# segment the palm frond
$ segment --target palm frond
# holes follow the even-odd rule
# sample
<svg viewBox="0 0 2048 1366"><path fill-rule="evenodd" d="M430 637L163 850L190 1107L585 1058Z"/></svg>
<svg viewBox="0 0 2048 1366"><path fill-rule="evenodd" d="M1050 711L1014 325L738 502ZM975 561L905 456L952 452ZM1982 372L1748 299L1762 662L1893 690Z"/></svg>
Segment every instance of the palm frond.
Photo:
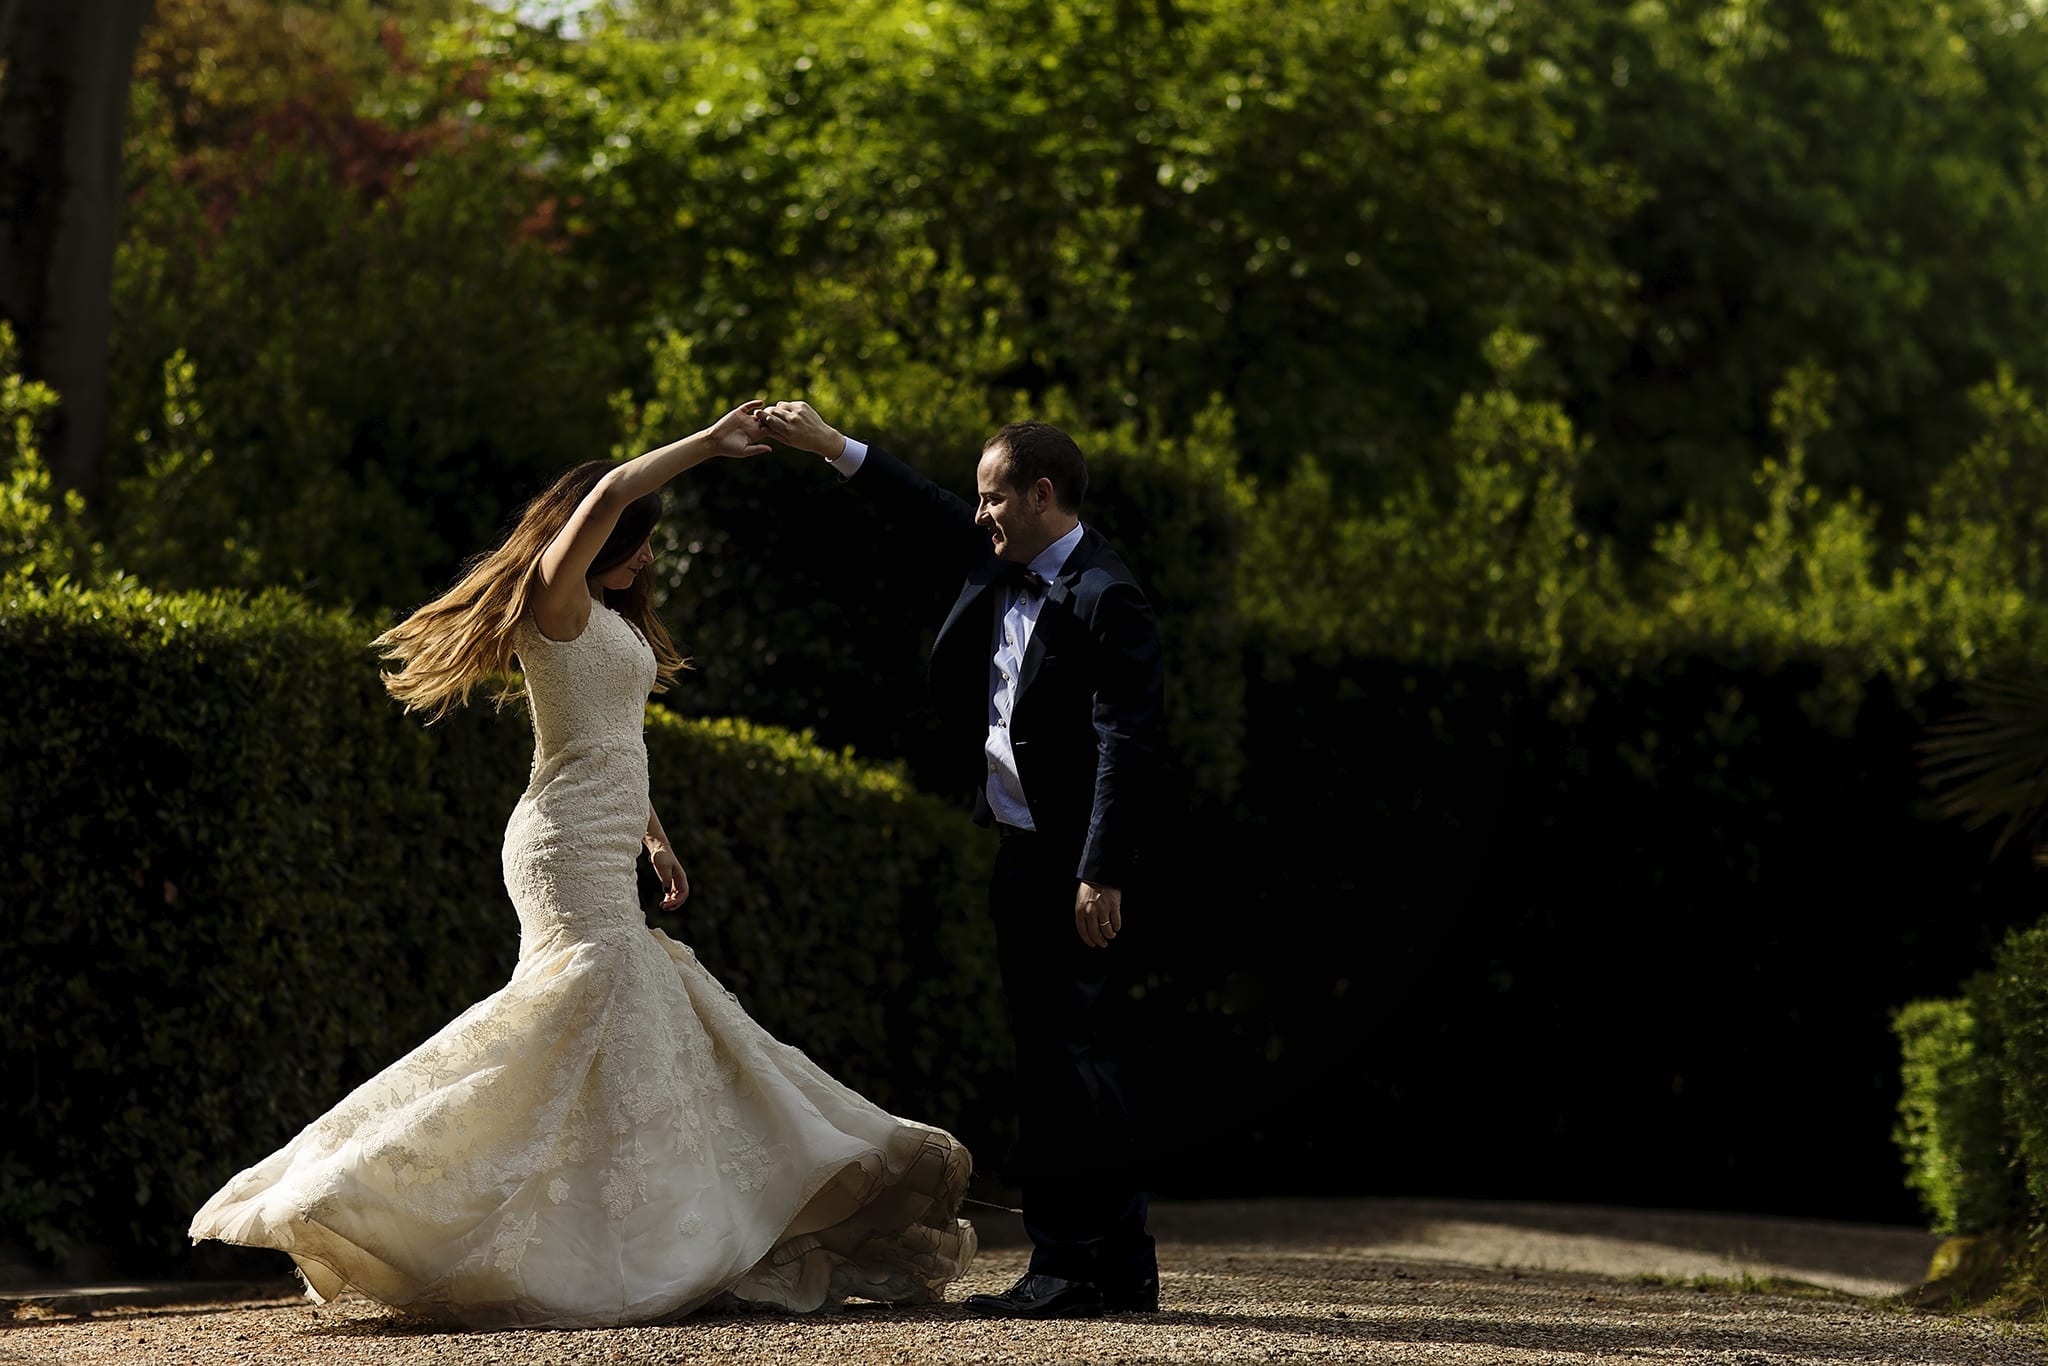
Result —
<svg viewBox="0 0 2048 1366"><path fill-rule="evenodd" d="M2039 861L2048 862L2048 679L2005 677L1978 680L1963 686L1963 708L1952 716L1929 727L1929 738L1918 744L1927 781L1944 815L1961 818L1970 830L2003 821L1991 854L1995 858L2014 838L2024 836Z"/></svg>

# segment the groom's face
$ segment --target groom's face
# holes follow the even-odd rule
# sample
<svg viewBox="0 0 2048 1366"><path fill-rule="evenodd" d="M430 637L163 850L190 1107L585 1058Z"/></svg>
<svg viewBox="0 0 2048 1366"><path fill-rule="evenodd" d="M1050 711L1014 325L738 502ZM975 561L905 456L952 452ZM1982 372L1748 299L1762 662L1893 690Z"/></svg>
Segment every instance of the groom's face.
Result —
<svg viewBox="0 0 2048 1366"><path fill-rule="evenodd" d="M1012 483L1008 452L992 447L983 451L977 470L978 502L975 523L990 535L994 552L999 558L1027 564L1049 543L1042 530L1050 507L1049 484L1042 479L1035 488L1020 488Z"/></svg>

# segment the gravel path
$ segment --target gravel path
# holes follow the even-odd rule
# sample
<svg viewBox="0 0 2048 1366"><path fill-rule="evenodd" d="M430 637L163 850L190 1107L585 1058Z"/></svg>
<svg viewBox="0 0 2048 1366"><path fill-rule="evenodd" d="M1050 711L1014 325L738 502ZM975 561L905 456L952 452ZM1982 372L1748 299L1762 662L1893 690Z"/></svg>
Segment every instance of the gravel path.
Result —
<svg viewBox="0 0 2048 1366"><path fill-rule="evenodd" d="M0 1363L166 1366L468 1366L597 1366L601 1363L1077 1363L1342 1362L1470 1366L1660 1362L1730 1366L1842 1366L1851 1362L1928 1366L2048 1366L2048 1336L2041 1327L1902 1311L1883 1298L1918 1282L1934 1240L1916 1231L1720 1216L1460 1202L1342 1201L1161 1206L1154 1220L1164 1266L1161 1314L1034 1324L974 1319L956 1304L910 1311L861 1304L826 1315L706 1314L675 1326L606 1331L467 1334L429 1330L356 1302L319 1309L283 1296L228 1304L115 1308L73 1314L25 1306L0 1333ZM1005 1287L1023 1268L1026 1252L1010 1220L982 1221L986 1249L957 1294Z"/></svg>

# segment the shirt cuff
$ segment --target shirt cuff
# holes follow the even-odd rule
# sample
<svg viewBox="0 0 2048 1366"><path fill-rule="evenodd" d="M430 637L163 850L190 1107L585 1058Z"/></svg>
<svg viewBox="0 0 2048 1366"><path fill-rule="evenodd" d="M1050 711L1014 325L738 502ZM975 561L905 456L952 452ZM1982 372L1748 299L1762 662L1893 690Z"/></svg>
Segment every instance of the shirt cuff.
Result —
<svg viewBox="0 0 2048 1366"><path fill-rule="evenodd" d="M868 451L867 445L850 437L845 439L844 449L840 455L828 462L842 477L849 478L855 474L864 462Z"/></svg>

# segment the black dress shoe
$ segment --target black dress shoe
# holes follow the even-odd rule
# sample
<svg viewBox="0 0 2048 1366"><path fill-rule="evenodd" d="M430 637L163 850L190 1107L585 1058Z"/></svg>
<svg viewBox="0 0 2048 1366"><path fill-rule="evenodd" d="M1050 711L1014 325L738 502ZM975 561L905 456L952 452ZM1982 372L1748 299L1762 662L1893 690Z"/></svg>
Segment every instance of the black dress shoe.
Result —
<svg viewBox="0 0 2048 1366"><path fill-rule="evenodd" d="M1071 1280L1040 1273L1027 1273L1009 1290L1000 1294L978 1294L967 1297L965 1304L970 1311L987 1316L1030 1319L1091 1317L1100 1315L1105 1307L1102 1292L1091 1282Z"/></svg>
<svg viewBox="0 0 2048 1366"><path fill-rule="evenodd" d="M1104 1310L1110 1313L1156 1313L1158 1309L1158 1282L1156 1274L1136 1280L1102 1284L1101 1289Z"/></svg>

